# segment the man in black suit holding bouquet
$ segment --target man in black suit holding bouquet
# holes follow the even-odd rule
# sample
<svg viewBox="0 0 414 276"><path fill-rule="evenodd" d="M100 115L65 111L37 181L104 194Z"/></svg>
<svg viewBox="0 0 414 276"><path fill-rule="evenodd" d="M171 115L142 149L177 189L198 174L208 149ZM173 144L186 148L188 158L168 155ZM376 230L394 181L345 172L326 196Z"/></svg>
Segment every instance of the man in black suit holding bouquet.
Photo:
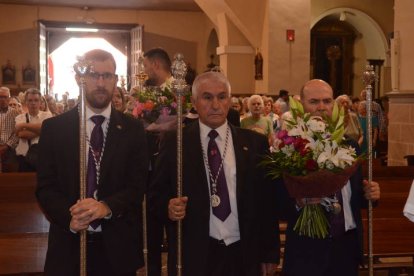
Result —
<svg viewBox="0 0 414 276"><path fill-rule="evenodd" d="M358 168L340 192L343 200L342 209L344 215L344 219L339 234L331 232L329 237L321 239L302 236L296 233L293 229L302 207L306 204L320 204L323 199L317 198L296 199L289 202L288 224L283 271L285 276L301 276L305 275L324 276L333 275L354 276L358 276L358 267L362 260L363 254L363 245L362 241L363 235L361 213L361 209L367 206L368 200L377 201L380 197L379 183L373 182L369 185L367 181L362 179L361 168ZM331 115L334 101L332 89L329 84L321 80L315 79L307 82L302 89L301 94L301 101L303 105L305 113L309 113L316 116ZM357 147L357 143L351 143L352 146Z"/></svg>

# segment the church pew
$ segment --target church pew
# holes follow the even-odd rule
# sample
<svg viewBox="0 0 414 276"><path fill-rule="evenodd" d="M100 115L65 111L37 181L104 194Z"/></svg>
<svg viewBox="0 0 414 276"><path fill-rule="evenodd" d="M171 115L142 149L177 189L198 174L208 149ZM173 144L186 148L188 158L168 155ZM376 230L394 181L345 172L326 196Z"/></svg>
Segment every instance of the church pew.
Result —
<svg viewBox="0 0 414 276"><path fill-rule="evenodd" d="M379 269L387 269L397 271L396 269L406 269L413 272L414 266L414 223L410 222L407 218L403 216L403 210L414 176L414 170L408 166L394 167L375 166L373 169L373 180L379 182L381 189L381 198L377 207L373 209L373 240L374 268ZM367 235L368 229L367 212L363 212L364 234L364 252L368 255L368 240Z"/></svg>
<svg viewBox="0 0 414 276"><path fill-rule="evenodd" d="M47 240L49 224L38 205L35 197L36 175L33 173L0 173L0 275L9 274L38 273L43 272L44 263L47 247Z"/></svg>

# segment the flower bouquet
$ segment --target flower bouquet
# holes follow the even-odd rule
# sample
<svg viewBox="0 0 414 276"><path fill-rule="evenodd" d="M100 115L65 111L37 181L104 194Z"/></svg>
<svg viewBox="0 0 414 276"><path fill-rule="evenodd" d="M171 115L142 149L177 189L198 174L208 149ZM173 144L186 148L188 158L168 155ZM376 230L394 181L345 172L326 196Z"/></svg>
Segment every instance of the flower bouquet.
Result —
<svg viewBox="0 0 414 276"><path fill-rule="evenodd" d="M149 131L153 131L157 132L166 131L175 128L177 119L176 120L177 112L177 103L175 94L172 92L171 85L167 85L162 87L146 86L141 90L137 87L132 88L131 93L133 104L132 116L142 120L145 128ZM183 111L184 113L191 108L190 95L188 93L182 98L183 106Z"/></svg>
<svg viewBox="0 0 414 276"><path fill-rule="evenodd" d="M273 178L283 177L285 185L291 197L296 199L309 198L321 198L332 196L346 184L349 178L356 171L358 158L355 149L345 143L344 134L344 111L334 104L332 116L312 116L308 113L304 113L303 107L300 102L290 98L291 115L290 119L285 119L286 129L279 132L271 153L261 162L268 170L268 174ZM314 238L325 238L329 232L329 223L321 204L310 204L302 208L294 229L298 234Z"/></svg>

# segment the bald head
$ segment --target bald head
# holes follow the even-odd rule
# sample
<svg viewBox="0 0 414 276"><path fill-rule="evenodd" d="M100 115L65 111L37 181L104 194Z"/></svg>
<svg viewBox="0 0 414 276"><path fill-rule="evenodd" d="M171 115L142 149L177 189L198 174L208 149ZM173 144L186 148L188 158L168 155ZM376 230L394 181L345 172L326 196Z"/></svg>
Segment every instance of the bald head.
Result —
<svg viewBox="0 0 414 276"><path fill-rule="evenodd" d="M326 82L322 80L318 79L314 79L307 82L303 87L301 91L301 101L304 107L304 111L313 115L317 116L321 116L324 114L330 115L332 111L333 105L333 91L330 85Z"/></svg>

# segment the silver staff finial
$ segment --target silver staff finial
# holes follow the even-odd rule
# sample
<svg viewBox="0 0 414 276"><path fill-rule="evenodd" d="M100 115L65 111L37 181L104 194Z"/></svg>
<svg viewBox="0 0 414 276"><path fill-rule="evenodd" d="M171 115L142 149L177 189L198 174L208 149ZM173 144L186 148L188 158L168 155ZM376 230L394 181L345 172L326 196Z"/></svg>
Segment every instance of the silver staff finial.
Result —
<svg viewBox="0 0 414 276"><path fill-rule="evenodd" d="M88 62L85 60L84 56L78 56L77 58L78 62L74 64L73 69L74 67L75 72L82 77L84 76L91 71L92 71L92 65Z"/></svg>
<svg viewBox="0 0 414 276"><path fill-rule="evenodd" d="M184 57L181 53L177 53L172 64L171 68L174 79L174 86L178 91L182 91L186 86L185 75L186 77L187 70L187 66L184 61Z"/></svg>
<svg viewBox="0 0 414 276"><path fill-rule="evenodd" d="M372 65L366 65L366 70L364 71L362 76L364 84L367 86L367 85L371 85L375 80L376 77L375 72Z"/></svg>
<svg viewBox="0 0 414 276"><path fill-rule="evenodd" d="M139 55L137 63L137 72L136 77L138 81L139 92L140 90L140 93L143 89L145 81L148 79L148 75L145 73L144 60L143 52L142 51Z"/></svg>

